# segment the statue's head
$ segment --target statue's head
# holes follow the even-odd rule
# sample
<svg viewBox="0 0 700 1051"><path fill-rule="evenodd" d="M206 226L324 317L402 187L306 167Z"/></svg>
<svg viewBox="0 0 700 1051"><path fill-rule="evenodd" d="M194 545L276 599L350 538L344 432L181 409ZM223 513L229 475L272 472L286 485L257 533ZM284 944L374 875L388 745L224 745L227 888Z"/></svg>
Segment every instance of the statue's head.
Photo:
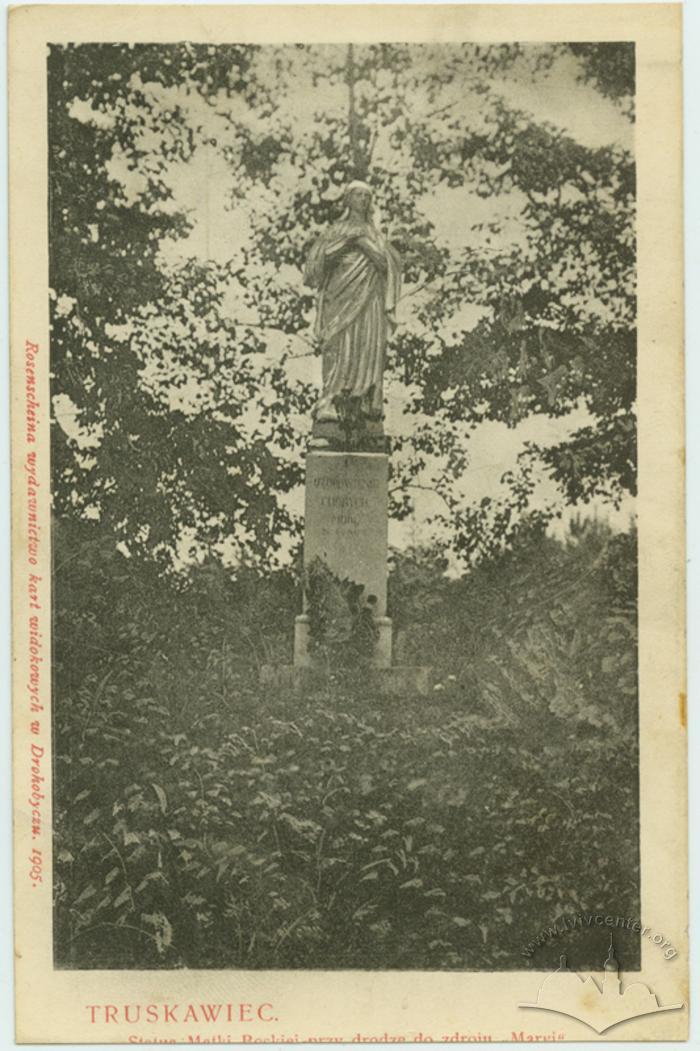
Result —
<svg viewBox="0 0 700 1051"><path fill-rule="evenodd" d="M357 180L348 184L345 191L344 198L344 202L347 214L350 218L354 218L366 221L371 220L372 191L370 187L364 182Z"/></svg>

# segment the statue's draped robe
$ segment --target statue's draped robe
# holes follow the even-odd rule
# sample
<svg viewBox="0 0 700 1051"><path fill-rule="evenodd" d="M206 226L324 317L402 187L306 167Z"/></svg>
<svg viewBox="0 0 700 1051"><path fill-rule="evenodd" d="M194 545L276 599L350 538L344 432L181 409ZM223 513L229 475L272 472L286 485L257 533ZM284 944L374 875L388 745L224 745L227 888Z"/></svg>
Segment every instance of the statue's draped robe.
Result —
<svg viewBox="0 0 700 1051"><path fill-rule="evenodd" d="M358 398L363 416L380 420L383 414L382 381L388 332L395 324L395 310L400 288L400 268L398 258L386 240L372 224L343 219L333 225L320 236L310 251L305 270L304 281L319 291L317 308L316 333L322 348L323 360L323 388L321 398L313 411L317 421L338 420L337 398ZM360 236L371 241L377 257L376 261L352 240Z"/></svg>

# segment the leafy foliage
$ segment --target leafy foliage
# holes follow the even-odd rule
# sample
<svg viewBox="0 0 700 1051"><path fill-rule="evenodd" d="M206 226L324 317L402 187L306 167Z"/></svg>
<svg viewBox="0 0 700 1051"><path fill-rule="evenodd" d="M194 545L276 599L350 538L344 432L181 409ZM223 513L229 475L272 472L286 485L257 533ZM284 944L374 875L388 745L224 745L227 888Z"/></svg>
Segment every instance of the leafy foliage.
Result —
<svg viewBox="0 0 700 1051"><path fill-rule="evenodd" d="M566 544L545 535L537 522L529 534L523 531L513 549L477 567L461 581L447 581L432 592L427 582L435 577L435 554L418 551L399 557L390 581L390 600L399 631L398 658L428 664L439 651L444 674L454 676L515 727L529 725L534 736L549 737L553 715L577 721L579 735L593 728L613 734L637 736L637 618L636 533L612 535L608 527L586 519L573 523Z"/></svg>
<svg viewBox="0 0 700 1051"><path fill-rule="evenodd" d="M419 551L396 557L390 578L400 646L435 665L440 680L432 697L387 700L340 679L303 696L260 691L258 664L284 658L296 599L293 576L241 568L232 580L214 560L194 570L184 591L154 571L151 578L103 540L95 524L56 528L64 560L57 564L55 743L55 942L58 967L420 968L499 969L545 968L557 958L558 946L544 947L526 963L520 949L558 916L587 910L635 916L639 914L637 761L634 740L635 540L582 523L564 544L532 532L527 553L508 555L460 580L446 578L440 552ZM599 945L580 966L598 966Z"/></svg>
<svg viewBox="0 0 700 1051"><path fill-rule="evenodd" d="M441 520L463 559L475 561L514 541L539 469L556 485L557 499L539 514L549 518L563 503L602 498L616 504L635 487L635 320L634 167L630 153L618 146L589 146L513 104L501 87L544 82L564 65L627 113L635 84L632 45L606 43L561 45L398 45L336 46L72 45L51 47L49 65L54 500L58 515L93 518L134 557L171 570L188 550L219 556L234 535L238 558L262 564L278 558L283 540L299 529L284 497L300 483L300 454L312 391L293 366L296 358L315 352L309 335L312 301L299 272L309 241L337 214L341 188L355 174L370 178L383 223L404 261L406 288L403 317L388 363L392 381L408 400L411 424L396 435L394 516L410 513L412 484L433 464L433 483L450 510ZM172 175L203 155L230 169L230 205L245 216L246 232L224 263L202 258L176 261L163 250L191 231L195 218L175 211ZM517 471L505 477L501 502L475 507L459 488L471 431L487 419L512 427L537 415L566 419L573 413L584 420L553 446L530 444ZM429 203L438 199L445 214L467 214L462 237L438 231ZM303 89L311 111L302 116L284 98Z"/></svg>

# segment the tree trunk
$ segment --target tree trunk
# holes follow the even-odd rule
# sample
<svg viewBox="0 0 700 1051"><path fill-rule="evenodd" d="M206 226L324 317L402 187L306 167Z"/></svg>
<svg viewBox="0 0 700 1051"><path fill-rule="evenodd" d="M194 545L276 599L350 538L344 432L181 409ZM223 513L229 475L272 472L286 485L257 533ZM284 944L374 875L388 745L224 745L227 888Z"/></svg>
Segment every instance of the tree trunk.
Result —
<svg viewBox="0 0 700 1051"><path fill-rule="evenodd" d="M354 45L349 43L347 52L346 73L346 79L348 87L348 126L350 149L350 166L352 178L361 179L366 178L368 165L367 160L362 144L362 128L356 112L355 84L356 76L356 71L354 55Z"/></svg>

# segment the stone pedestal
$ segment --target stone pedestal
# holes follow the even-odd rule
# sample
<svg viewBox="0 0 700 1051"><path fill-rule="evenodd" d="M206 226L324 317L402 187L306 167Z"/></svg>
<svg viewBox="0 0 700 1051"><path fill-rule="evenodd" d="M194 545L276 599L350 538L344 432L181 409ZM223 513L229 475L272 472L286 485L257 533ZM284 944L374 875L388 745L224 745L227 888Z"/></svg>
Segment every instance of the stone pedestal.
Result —
<svg viewBox="0 0 700 1051"><path fill-rule="evenodd" d="M391 618L383 617L375 620L378 631L378 636L374 653L369 662L373 667L386 668L391 665L392 653L392 629ZM294 664L298 667L312 667L314 662L309 650L310 635L309 630L309 618L306 613L295 617L294 636Z"/></svg>
<svg viewBox="0 0 700 1051"><path fill-rule="evenodd" d="M363 599L371 603L379 636L371 663L378 668L391 665L391 622L386 616L388 537L388 457L384 453L313 451L308 453L306 463L304 565L308 568L318 557L337 578L363 586ZM294 666L307 667L313 663L309 652L309 622L306 613L295 619Z"/></svg>
<svg viewBox="0 0 700 1051"><path fill-rule="evenodd" d="M388 456L383 452L344 452L325 450L309 450L306 461L304 564L306 569L318 558L336 578L362 586L362 599L372 611L377 638L373 653L363 668L368 691L395 698L430 692L433 671L428 667L392 664L392 622L387 616L388 536ZM295 619L293 665L266 665L261 670L261 685L274 690L291 690L305 694L326 688L338 670L327 666L311 655L310 620L306 611Z"/></svg>

